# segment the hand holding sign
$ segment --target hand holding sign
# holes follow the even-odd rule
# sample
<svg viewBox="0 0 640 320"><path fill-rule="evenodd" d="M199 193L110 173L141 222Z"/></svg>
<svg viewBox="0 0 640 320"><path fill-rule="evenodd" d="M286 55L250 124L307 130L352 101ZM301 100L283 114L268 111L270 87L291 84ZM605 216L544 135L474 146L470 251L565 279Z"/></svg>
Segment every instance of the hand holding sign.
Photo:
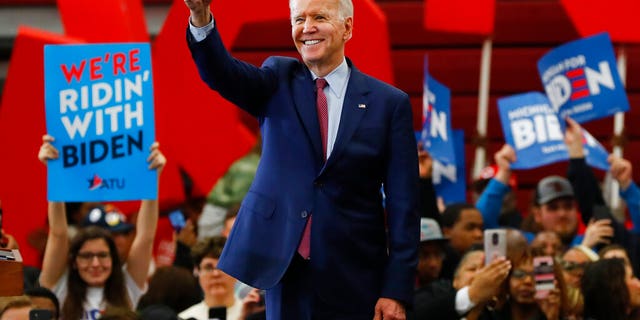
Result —
<svg viewBox="0 0 640 320"><path fill-rule="evenodd" d="M159 149L160 144L156 140L150 148L150 154L146 161L150 163L148 167L149 170L157 169L158 175L159 176L163 169L166 164L166 158Z"/></svg>
<svg viewBox="0 0 640 320"><path fill-rule="evenodd" d="M38 157L41 162L46 166L49 160L55 160L59 158L59 151L52 144L55 140L55 138L45 133L42 138L43 142L39 150ZM150 150L150 154L147 159L148 165L148 170L157 170L158 178L166 164L166 158L159 148L160 144L156 141L151 145Z"/></svg>
<svg viewBox="0 0 640 320"><path fill-rule="evenodd" d="M43 143L39 150L38 157L41 162L46 165L48 160L52 159L56 159L59 157L59 153L57 149L51 144L54 140L53 136L47 135L43 135L42 139Z"/></svg>
<svg viewBox="0 0 640 320"><path fill-rule="evenodd" d="M584 153L583 138L582 129L580 125L575 121L567 116L566 121L567 125L564 139L569 154L569 158L584 158Z"/></svg>

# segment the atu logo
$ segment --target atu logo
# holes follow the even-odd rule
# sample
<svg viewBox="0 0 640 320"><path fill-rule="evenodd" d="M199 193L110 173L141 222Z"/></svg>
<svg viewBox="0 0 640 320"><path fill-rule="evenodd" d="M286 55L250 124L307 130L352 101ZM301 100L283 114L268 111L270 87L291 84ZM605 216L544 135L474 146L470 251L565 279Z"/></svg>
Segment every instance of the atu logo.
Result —
<svg viewBox="0 0 640 320"><path fill-rule="evenodd" d="M125 178L101 178L99 175L95 174L92 178L86 180L89 182L89 190L92 191L99 189L107 189L109 190L118 189L120 190L125 188Z"/></svg>
<svg viewBox="0 0 640 320"><path fill-rule="evenodd" d="M600 94L601 90L601 86L605 87L611 90L615 90L615 84L608 61L601 61L598 65L599 71L588 67L578 68L569 70L563 74L559 74L552 78L546 86L546 91L553 108L557 113L559 108L570 100L573 101Z"/></svg>

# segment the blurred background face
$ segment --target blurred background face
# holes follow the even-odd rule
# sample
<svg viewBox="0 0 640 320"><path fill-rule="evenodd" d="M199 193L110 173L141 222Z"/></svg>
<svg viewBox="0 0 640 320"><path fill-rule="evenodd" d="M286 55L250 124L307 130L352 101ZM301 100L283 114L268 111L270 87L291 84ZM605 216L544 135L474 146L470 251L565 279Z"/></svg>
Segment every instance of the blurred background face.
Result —
<svg viewBox="0 0 640 320"><path fill-rule="evenodd" d="M580 282L583 275L586 264L590 262L589 258L582 252L577 249L570 249L562 256L562 264L563 276L565 281L568 285L576 288L580 288Z"/></svg>
<svg viewBox="0 0 640 320"><path fill-rule="evenodd" d="M101 287L105 284L112 271L112 261L107 242L103 239L90 239L85 242L80 249L76 257L75 262L79 275L89 286Z"/></svg>
<svg viewBox="0 0 640 320"><path fill-rule="evenodd" d="M118 233L112 233L112 237L116 246L120 260L122 263L126 262L128 257L131 246L135 237L135 231L131 230L133 231Z"/></svg>
<svg viewBox="0 0 640 320"><path fill-rule="evenodd" d="M625 280L629 294L630 300L631 308L636 308L640 307L640 280L634 276L633 277L633 272L630 266L626 266L626 276Z"/></svg>
<svg viewBox="0 0 640 320"><path fill-rule="evenodd" d="M532 251L533 250L541 255L549 256L553 256L560 255L563 249L563 245L559 236L555 232L549 231L540 231L536 236L531 244Z"/></svg>
<svg viewBox="0 0 640 320"><path fill-rule="evenodd" d="M470 285L477 271L483 267L484 255L482 251L475 251L469 254L461 261L457 272L454 277L453 285L456 290L458 290L466 286Z"/></svg>
<svg viewBox="0 0 640 320"><path fill-rule="evenodd" d="M440 244L435 242L424 242L420 244L418 268L418 275L420 284L424 285L438 278L441 270L444 258L444 251Z"/></svg>
<svg viewBox="0 0 640 320"><path fill-rule="evenodd" d="M536 303L535 298L535 284L533 263L531 259L528 259L513 269L509 278L509 292L513 302L521 304L532 304Z"/></svg>
<svg viewBox="0 0 640 320"><path fill-rule="evenodd" d="M210 257L206 257L202 259L198 268L199 274L199 283L206 297L210 297L218 301L224 301L233 296L234 292L235 279L225 273L217 268L218 260Z"/></svg>
<svg viewBox="0 0 640 320"><path fill-rule="evenodd" d="M535 217L537 222L542 226L543 230L556 232L562 238L573 236L576 230L577 225L575 201L571 198L559 198L542 205L538 209Z"/></svg>
<svg viewBox="0 0 640 320"><path fill-rule="evenodd" d="M631 263L627 254L625 250L619 249L613 249L608 251L601 257L604 259L609 259L618 258L623 259L626 267L631 268Z"/></svg>
<svg viewBox="0 0 640 320"><path fill-rule="evenodd" d="M459 218L451 228L444 228L443 233L449 237L451 247L461 254L468 250L473 244L482 244L483 236L483 220L480 212L476 209L465 209L461 211Z"/></svg>

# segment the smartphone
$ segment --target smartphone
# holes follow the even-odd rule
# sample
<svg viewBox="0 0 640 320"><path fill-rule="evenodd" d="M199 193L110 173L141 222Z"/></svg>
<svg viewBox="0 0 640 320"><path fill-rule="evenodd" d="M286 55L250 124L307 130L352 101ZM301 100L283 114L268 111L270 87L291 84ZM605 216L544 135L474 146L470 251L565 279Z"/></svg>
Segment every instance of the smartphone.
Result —
<svg viewBox="0 0 640 320"><path fill-rule="evenodd" d="M534 265L534 274L535 286L536 292L535 297L539 299L543 299L547 297L549 293L549 291L555 289L554 259L550 256L540 256L538 257L534 257L533 263Z"/></svg>
<svg viewBox="0 0 640 320"><path fill-rule="evenodd" d="M506 250L507 246L506 241L506 229L488 229L484 231L484 241L485 261L485 265L489 264L490 262L499 257L506 257Z"/></svg>
<svg viewBox="0 0 640 320"><path fill-rule="evenodd" d="M176 232L180 232L184 227L186 223L185 217L184 216L181 210L178 209L173 211L169 213L168 217L172 226Z"/></svg>
<svg viewBox="0 0 640 320"><path fill-rule="evenodd" d="M226 307L211 307L213 308L209 308L208 316L208 320L226 320Z"/></svg>
<svg viewBox="0 0 640 320"><path fill-rule="evenodd" d="M49 320L53 318L53 316L52 311L44 309L31 309L29 313L29 320Z"/></svg>

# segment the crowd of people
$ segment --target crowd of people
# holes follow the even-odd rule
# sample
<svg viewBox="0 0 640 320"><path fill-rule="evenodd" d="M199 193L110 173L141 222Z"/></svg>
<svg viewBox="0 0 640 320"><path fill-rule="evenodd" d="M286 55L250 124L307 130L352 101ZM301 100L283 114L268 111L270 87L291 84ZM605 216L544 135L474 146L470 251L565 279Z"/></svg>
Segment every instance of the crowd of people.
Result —
<svg viewBox="0 0 640 320"><path fill-rule="evenodd" d="M410 319L639 319L640 282L637 278L639 235L636 228L640 212L640 199L637 186L632 179L632 164L627 160L614 156L609 156L610 172L620 185L620 196L625 202L632 224L630 228L613 216L603 197L600 185L593 171L586 163L580 124L567 117L567 128L564 139L570 158L566 177L552 175L540 179L534 191L529 212L519 214L521 223L515 224L503 215L510 215L514 207L513 198L508 195L515 192L510 165L517 159L513 147L505 145L495 153L492 174L484 177L475 203L457 203L449 205L440 213L433 214L436 200L430 177L430 170L421 169L422 206L422 226L418 276L413 314L409 313ZM507 229L505 255L492 260L484 259L486 244L482 231L492 229ZM545 274L535 261L552 261L553 270ZM429 166L431 161L426 151L420 150L420 166ZM544 286L545 280L553 279L553 289ZM583 233L577 231L580 221L587 227Z"/></svg>

